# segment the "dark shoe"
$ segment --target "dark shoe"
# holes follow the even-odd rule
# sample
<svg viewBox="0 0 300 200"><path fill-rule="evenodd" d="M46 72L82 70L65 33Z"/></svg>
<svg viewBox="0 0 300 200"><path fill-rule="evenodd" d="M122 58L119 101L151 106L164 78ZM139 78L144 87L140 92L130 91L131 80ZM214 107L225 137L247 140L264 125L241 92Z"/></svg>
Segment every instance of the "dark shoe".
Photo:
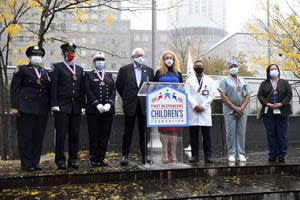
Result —
<svg viewBox="0 0 300 200"><path fill-rule="evenodd" d="M67 168L65 163L56 163L58 169L61 170L65 170Z"/></svg>
<svg viewBox="0 0 300 200"><path fill-rule="evenodd" d="M34 171L34 167L22 167L21 169L24 171L29 172L33 172Z"/></svg>
<svg viewBox="0 0 300 200"><path fill-rule="evenodd" d="M34 171L41 171L42 169L39 165L35 165L34 167Z"/></svg>
<svg viewBox="0 0 300 200"><path fill-rule="evenodd" d="M120 164L124 166L124 165L128 165L128 155L123 155L121 158Z"/></svg>
<svg viewBox="0 0 300 200"><path fill-rule="evenodd" d="M145 165L146 164L153 164L153 161L147 158L145 159L146 158L142 158L141 162Z"/></svg>
<svg viewBox="0 0 300 200"><path fill-rule="evenodd" d="M72 162L68 162L68 166L69 168L78 169L79 168L78 161L70 161Z"/></svg>
<svg viewBox="0 0 300 200"><path fill-rule="evenodd" d="M213 162L212 158L210 157L205 157L204 160L205 164L206 163L212 164Z"/></svg>
<svg viewBox="0 0 300 200"><path fill-rule="evenodd" d="M269 156L268 161L271 162L276 162L276 157L274 156Z"/></svg>
<svg viewBox="0 0 300 200"><path fill-rule="evenodd" d="M98 162L102 165L100 166L106 167L104 166L108 166L108 163L107 163L103 161Z"/></svg>
<svg viewBox="0 0 300 200"><path fill-rule="evenodd" d="M278 156L278 162L282 162L281 163L285 162L285 157L281 155L282 156Z"/></svg>
<svg viewBox="0 0 300 200"><path fill-rule="evenodd" d="M190 163L195 163L199 162L199 157L197 156L192 156L189 160Z"/></svg>

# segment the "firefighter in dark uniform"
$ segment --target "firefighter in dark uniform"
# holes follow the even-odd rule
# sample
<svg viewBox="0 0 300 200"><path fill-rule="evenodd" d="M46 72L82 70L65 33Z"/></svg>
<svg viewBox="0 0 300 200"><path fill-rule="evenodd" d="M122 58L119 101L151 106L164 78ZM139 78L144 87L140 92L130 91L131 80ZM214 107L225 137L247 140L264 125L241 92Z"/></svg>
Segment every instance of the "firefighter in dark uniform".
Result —
<svg viewBox="0 0 300 200"><path fill-rule="evenodd" d="M50 79L47 72L43 67L43 62L42 58L45 54L45 50L41 47L35 46L31 46L26 50L26 54L30 61L28 65L17 66L17 68L13 75L11 86L11 105L12 103L11 113L15 115L16 119L18 140L18 145L22 170L31 171L41 170L39 164L42 148L43 140L46 129L50 107L49 99L50 89Z"/></svg>
<svg viewBox="0 0 300 200"><path fill-rule="evenodd" d="M51 79L51 109L54 115L55 121L56 137L55 158L55 162L59 170L60 169L66 169L66 163L65 165L66 158L64 154L64 147L66 134L68 133L68 167L75 169L78 169L78 167L79 134L82 108L84 108L84 100L83 68L75 64L73 61L75 54L76 45L71 43L68 43L61 45L62 53L64 60L63 62L56 63L52 66Z"/></svg>
<svg viewBox="0 0 300 200"><path fill-rule="evenodd" d="M108 164L104 160L111 132L112 122L115 111L115 105L114 107L116 93L116 89L113 78L111 73L105 72L104 68L105 66L105 54L102 52L93 55L93 60L94 70L86 73L84 77L86 97L87 97L87 108L86 110L88 126L89 138L89 157L92 167L107 166Z"/></svg>

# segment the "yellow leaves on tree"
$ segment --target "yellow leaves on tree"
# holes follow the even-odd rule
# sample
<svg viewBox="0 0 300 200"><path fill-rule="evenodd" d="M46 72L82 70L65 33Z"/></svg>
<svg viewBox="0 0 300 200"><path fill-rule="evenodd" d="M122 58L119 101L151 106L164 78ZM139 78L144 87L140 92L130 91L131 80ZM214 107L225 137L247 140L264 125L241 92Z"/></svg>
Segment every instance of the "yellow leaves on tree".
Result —
<svg viewBox="0 0 300 200"><path fill-rule="evenodd" d="M13 7L16 2L16 0L8 0L8 5L11 7Z"/></svg>
<svg viewBox="0 0 300 200"><path fill-rule="evenodd" d="M10 24L5 30L6 33L12 37L14 37L18 35L22 29L22 26L18 24Z"/></svg>
<svg viewBox="0 0 300 200"><path fill-rule="evenodd" d="M32 8L36 8L38 5L37 1L35 0L28 0L28 5Z"/></svg>
<svg viewBox="0 0 300 200"><path fill-rule="evenodd" d="M109 26L112 26L113 21L113 19L114 21L113 16L111 12L109 12L108 17L107 15L105 22L106 20L106 24Z"/></svg>
<svg viewBox="0 0 300 200"><path fill-rule="evenodd" d="M87 14L81 10L80 9L76 9L75 12L74 18L76 22L80 23L85 22L88 18Z"/></svg>

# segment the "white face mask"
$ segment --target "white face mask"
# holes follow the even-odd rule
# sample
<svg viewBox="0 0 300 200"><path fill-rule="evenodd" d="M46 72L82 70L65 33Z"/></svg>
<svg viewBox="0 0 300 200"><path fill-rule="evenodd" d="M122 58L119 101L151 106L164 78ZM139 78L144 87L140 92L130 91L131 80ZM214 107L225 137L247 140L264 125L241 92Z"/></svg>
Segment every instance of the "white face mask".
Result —
<svg viewBox="0 0 300 200"><path fill-rule="evenodd" d="M144 59L141 55L140 57L134 58L134 61L141 65L142 63L143 65Z"/></svg>
<svg viewBox="0 0 300 200"><path fill-rule="evenodd" d="M105 66L105 61L96 61L95 63L95 67L98 69L102 70Z"/></svg>
<svg viewBox="0 0 300 200"><path fill-rule="evenodd" d="M173 60L172 59L168 59L164 61L167 66L170 67L173 65Z"/></svg>
<svg viewBox="0 0 300 200"><path fill-rule="evenodd" d="M277 78L279 76L279 72L276 68L275 70L271 70L270 73L270 77L275 78Z"/></svg>
<svg viewBox="0 0 300 200"><path fill-rule="evenodd" d="M239 72L238 67L234 67L229 69L229 73L232 75L234 75L238 74L238 70Z"/></svg>
<svg viewBox="0 0 300 200"><path fill-rule="evenodd" d="M41 66L43 63L42 57L40 56L32 56L30 60L30 63L33 65L37 66Z"/></svg>

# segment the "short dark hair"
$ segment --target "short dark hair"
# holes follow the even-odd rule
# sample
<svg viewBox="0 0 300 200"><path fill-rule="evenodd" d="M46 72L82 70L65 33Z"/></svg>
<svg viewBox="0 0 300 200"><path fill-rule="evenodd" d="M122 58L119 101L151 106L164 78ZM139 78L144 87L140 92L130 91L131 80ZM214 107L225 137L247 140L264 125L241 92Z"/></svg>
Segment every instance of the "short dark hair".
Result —
<svg viewBox="0 0 300 200"><path fill-rule="evenodd" d="M266 69L266 75L268 80L270 80L271 76L270 78L270 69L272 66L276 66L276 67L279 72L278 78L279 76L280 78L280 70L278 65L274 63L272 64L270 64Z"/></svg>
<svg viewBox="0 0 300 200"><path fill-rule="evenodd" d="M194 60L194 65L198 62L202 62L203 66L205 64L203 60L196 60L195 62Z"/></svg>

